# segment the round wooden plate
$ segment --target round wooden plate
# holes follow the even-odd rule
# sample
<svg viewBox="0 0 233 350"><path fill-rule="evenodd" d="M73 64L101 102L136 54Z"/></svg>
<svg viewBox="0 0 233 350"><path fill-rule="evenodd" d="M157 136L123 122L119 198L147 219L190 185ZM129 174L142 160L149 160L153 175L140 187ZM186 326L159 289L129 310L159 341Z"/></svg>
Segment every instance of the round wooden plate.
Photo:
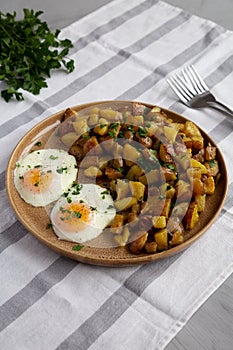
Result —
<svg viewBox="0 0 233 350"><path fill-rule="evenodd" d="M215 193L207 198L205 211L201 213L199 222L190 233L190 238L182 244L165 251L152 254L143 254L135 255L131 253L125 247L103 248L90 247L86 246L77 252L73 250L74 243L66 241L59 240L51 228L46 228L49 218L46 209L33 207L22 200L15 188L14 183L14 171L16 163L22 154L29 149L38 139L43 140L43 145L60 122L64 112L64 109L44 120L31 129L20 141L14 150L9 161L6 176L6 186L10 202L18 218L28 231L32 233L37 239L50 248L60 254L75 260L82 262L96 265L111 266L126 266L147 263L171 256L187 248L201 236L213 223L219 214L224 203L227 190L227 172L225 163L222 155L218 148L217 155L221 176L216 188ZM101 104L105 102L110 103L122 102L129 103L133 101L101 101L97 102L88 103L73 107L71 108L77 111L94 105ZM175 121L184 123L187 119L180 115L172 111L162 108L167 115ZM203 131L199 128L206 142L211 142L212 145L216 145L212 139ZM151 109L153 106L146 103L142 103Z"/></svg>

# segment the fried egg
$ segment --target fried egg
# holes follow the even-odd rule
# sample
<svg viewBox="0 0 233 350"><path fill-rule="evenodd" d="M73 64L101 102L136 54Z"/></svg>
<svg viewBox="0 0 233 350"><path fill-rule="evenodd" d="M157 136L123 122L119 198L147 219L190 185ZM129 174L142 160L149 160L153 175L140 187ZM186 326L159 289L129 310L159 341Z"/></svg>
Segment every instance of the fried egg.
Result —
<svg viewBox="0 0 233 350"><path fill-rule="evenodd" d="M108 191L98 185L92 184L86 184L80 185L78 184L70 188L55 204L51 212L50 218L53 229L59 239L66 240L78 243L83 243L97 237L102 232L104 228L108 226L115 216L116 212L113 200Z"/></svg>
<svg viewBox="0 0 233 350"><path fill-rule="evenodd" d="M45 206L59 198L76 179L77 173L77 164L74 156L68 154L66 151L57 149L42 149L44 150L34 151L23 156L17 163L14 172L14 184L19 194L24 201L36 207Z"/></svg>

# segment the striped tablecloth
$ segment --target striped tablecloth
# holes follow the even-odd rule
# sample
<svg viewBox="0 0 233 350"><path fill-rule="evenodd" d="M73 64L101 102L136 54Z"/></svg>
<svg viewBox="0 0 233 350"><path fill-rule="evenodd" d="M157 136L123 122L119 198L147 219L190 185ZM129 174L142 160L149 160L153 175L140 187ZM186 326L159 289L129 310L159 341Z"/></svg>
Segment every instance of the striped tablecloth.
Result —
<svg viewBox="0 0 233 350"><path fill-rule="evenodd" d="M211 22L197 17L159 1L153 0L116 0L64 29L61 34L75 42L71 53L76 62L75 73L55 72L48 81L49 87L36 97L26 93L24 102L0 102L0 267L0 350L29 349L39 350L62 349L121 350L163 349L199 307L223 282L233 270L232 199L233 190L232 151L233 123L222 114L210 109L192 110L177 102L175 96L166 83L166 76L186 64L193 63L220 101L221 100L233 108L232 86L233 82L233 33ZM184 252L162 261L142 266L122 268L108 268L85 265L60 256L41 244L25 230L16 218L8 202L5 186L5 170L12 150L22 136L33 126L51 114L61 109L88 101L108 99L133 99L159 105L179 112L194 121L216 141L225 158L229 172L229 188L227 200L219 218L203 237Z"/></svg>

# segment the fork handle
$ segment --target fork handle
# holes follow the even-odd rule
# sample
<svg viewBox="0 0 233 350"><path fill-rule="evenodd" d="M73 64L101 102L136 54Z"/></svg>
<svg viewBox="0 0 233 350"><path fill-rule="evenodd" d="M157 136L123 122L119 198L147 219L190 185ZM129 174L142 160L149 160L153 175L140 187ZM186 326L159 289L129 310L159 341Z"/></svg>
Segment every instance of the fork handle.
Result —
<svg viewBox="0 0 233 350"><path fill-rule="evenodd" d="M228 115L231 115L229 116L233 117L233 110L228 107L222 103L216 100L214 101L208 101L207 104L211 107L224 112Z"/></svg>

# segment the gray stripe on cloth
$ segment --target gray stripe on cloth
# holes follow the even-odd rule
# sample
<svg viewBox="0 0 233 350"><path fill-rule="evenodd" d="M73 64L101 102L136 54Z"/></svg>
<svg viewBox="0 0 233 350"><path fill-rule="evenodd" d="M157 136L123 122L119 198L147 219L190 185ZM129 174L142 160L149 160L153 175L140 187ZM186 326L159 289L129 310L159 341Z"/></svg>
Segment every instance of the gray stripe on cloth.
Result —
<svg viewBox="0 0 233 350"><path fill-rule="evenodd" d="M1 253L11 245L15 243L25 236L28 232L19 221L17 221L7 229L4 231L0 233L0 253Z"/></svg>
<svg viewBox="0 0 233 350"><path fill-rule="evenodd" d="M170 258L159 262L156 264L147 264L142 266L128 277L124 283L105 301L95 313L91 316L56 348L56 350L86 350L107 330L114 324L127 309L131 307L133 303L137 300L148 286L165 272L167 268L173 264L177 260L178 260L182 253L180 253Z"/></svg>
<svg viewBox="0 0 233 350"><path fill-rule="evenodd" d="M186 49L166 63L161 65L151 72L145 77L135 85L116 98L117 99L122 100L126 99L131 100L138 98L138 96L142 95L146 90L150 89L157 83L165 77L169 72L174 70L177 67L182 66L186 62L203 50L207 48L215 39L225 31L222 27L214 27L206 33L204 37L199 40Z"/></svg>
<svg viewBox="0 0 233 350"><path fill-rule="evenodd" d="M133 18L147 10L153 6L157 3L158 3L158 0L145 0L145 1L121 14L121 15L115 17L108 22L102 25L101 25L93 30L85 36L78 39L77 41L73 42L73 47L70 51L71 53L75 53L77 49L80 50L84 48L92 42L99 39L102 36L112 31L129 20Z"/></svg>
<svg viewBox="0 0 233 350"><path fill-rule="evenodd" d="M0 312L1 316L0 321L0 332L8 326L13 322L29 308L48 292L52 287L61 281L77 266L77 262L61 257L59 257L56 261L52 263L49 267L42 271L38 274L22 289L0 307Z"/></svg>
<svg viewBox="0 0 233 350"><path fill-rule="evenodd" d="M6 171L2 171L4 172L0 173L0 191L2 191L5 187L5 181Z"/></svg>
<svg viewBox="0 0 233 350"><path fill-rule="evenodd" d="M57 92L46 99L43 103L43 109L41 113L45 111L49 106L52 107L67 99L74 94L74 90L76 93L87 87L91 83L102 77L118 66L126 61L132 54L140 51L150 44L157 40L185 22L192 16L182 12L156 29L133 44L124 49L119 50L114 56L82 76L77 78L67 86ZM5 136L12 131L12 123L14 128L16 128L30 121L35 115L38 108L41 108L40 102L35 102L28 110L21 113L16 117L1 125L0 130L0 138Z"/></svg>
<svg viewBox="0 0 233 350"><path fill-rule="evenodd" d="M159 1L157 0L147 0L142 3L127 11L121 15L111 20L107 23L97 28L90 33L83 37L78 39L74 44L74 49L77 48L81 50L91 42L98 39L103 35L108 33L115 29L119 26L124 23L153 6ZM28 110L21 113L16 117L8 121L1 125L0 130L0 138L1 138L12 132L12 123L15 129L16 128L30 121L36 116L38 116L47 110L49 107L54 106L58 103L58 99L59 103L63 100L61 96L63 90L66 89L62 89L56 93L57 98L56 102L50 104L51 99L53 99L53 95L48 98L44 102L40 101L35 102ZM70 96L74 93L72 92Z"/></svg>

